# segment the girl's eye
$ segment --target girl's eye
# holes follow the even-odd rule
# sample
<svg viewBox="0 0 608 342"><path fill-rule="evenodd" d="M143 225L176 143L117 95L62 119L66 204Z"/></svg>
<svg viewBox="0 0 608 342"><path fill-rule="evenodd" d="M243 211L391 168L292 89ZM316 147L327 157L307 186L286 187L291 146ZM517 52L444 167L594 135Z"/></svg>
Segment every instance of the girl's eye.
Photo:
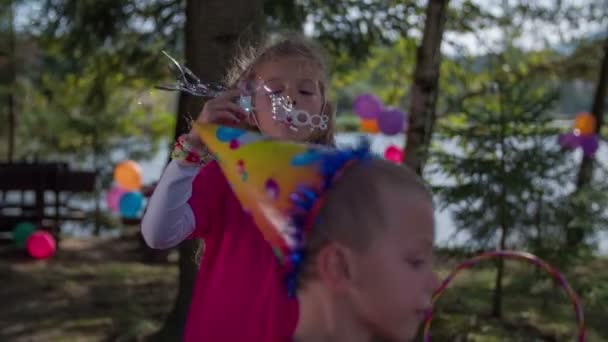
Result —
<svg viewBox="0 0 608 342"><path fill-rule="evenodd" d="M303 95L310 96L314 95L314 93L310 91L304 90L300 90L300 93Z"/></svg>
<svg viewBox="0 0 608 342"><path fill-rule="evenodd" d="M281 94L284 90L284 88L280 82L269 82L263 86L263 89L268 93L275 95Z"/></svg>

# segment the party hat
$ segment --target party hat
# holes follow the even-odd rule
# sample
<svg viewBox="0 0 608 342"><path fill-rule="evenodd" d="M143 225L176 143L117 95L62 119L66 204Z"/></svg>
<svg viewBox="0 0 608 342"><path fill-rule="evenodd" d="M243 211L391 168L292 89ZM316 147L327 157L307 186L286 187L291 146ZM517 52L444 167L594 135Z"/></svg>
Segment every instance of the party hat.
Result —
<svg viewBox="0 0 608 342"><path fill-rule="evenodd" d="M201 139L212 152L245 211L251 214L256 224L273 249L281 264L290 271L296 272L302 257L301 252L305 236L315 223L316 215L322 204L324 195L342 171L352 162L366 159L370 156L367 141L356 149L340 150L317 145L276 140L246 130L211 124L194 124Z"/></svg>

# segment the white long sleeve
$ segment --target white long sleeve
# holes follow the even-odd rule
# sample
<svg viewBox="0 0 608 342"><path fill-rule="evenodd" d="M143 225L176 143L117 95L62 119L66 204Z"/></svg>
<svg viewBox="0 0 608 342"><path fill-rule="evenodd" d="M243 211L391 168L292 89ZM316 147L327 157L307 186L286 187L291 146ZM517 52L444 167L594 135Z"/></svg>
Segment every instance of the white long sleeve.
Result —
<svg viewBox="0 0 608 342"><path fill-rule="evenodd" d="M188 202L192 193L192 183L200 168L193 166L187 166L172 160L166 168L148 202L147 209L142 219L141 230L144 239L150 248L163 249L174 247L187 238L195 230L195 219L194 214Z"/></svg>

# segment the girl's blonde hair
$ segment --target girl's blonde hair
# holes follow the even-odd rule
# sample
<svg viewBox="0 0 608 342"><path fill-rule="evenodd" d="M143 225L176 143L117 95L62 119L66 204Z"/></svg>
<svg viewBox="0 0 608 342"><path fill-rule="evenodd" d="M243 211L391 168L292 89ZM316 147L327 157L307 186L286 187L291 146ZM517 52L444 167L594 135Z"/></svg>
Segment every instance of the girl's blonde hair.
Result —
<svg viewBox="0 0 608 342"><path fill-rule="evenodd" d="M298 33L291 32L272 36L264 43L257 47L238 47L237 53L224 79L224 84L231 88L236 88L241 82L255 79L257 67L276 58L295 57L302 57L309 61L312 66L316 67L323 78L320 83L324 102L323 113L329 117L328 126L326 130L315 132L309 142L331 146L335 145L335 112L333 104L327 98L329 82L329 76L327 59L323 48L313 41ZM202 241L195 252L195 261L199 265L205 244ZM250 127L256 130L257 127Z"/></svg>
<svg viewBox="0 0 608 342"><path fill-rule="evenodd" d="M323 109L323 113L329 117L328 129L314 133L309 142L327 145L334 145L335 127L335 112L334 107L327 97L329 84L329 76L327 58L323 48L313 41L298 33L289 32L283 34L271 36L265 43L257 47L240 47L231 67L229 69L225 78L225 84L231 88L235 88L241 83L247 81L251 81L255 80L257 68L263 64L278 58L293 57L300 57L306 59L310 64L316 68L322 76L321 83L321 88L324 104Z"/></svg>

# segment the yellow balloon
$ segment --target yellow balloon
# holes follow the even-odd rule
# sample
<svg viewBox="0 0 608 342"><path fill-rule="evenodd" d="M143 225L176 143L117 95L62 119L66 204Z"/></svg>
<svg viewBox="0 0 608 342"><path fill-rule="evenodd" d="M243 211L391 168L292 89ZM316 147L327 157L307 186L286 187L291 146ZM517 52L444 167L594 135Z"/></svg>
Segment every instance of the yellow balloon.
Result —
<svg viewBox="0 0 608 342"><path fill-rule="evenodd" d="M142 186L142 174L141 167L135 162L131 160L127 160L120 163L115 167L114 174L114 179L120 188L124 189L128 191L133 191L140 190Z"/></svg>
<svg viewBox="0 0 608 342"><path fill-rule="evenodd" d="M360 129L362 132L375 134L379 132L379 130L378 123L376 119L361 119L360 124Z"/></svg>
<svg viewBox="0 0 608 342"><path fill-rule="evenodd" d="M587 113L581 113L576 116L574 124L574 128L576 133L584 136L591 135L595 133L596 125L596 121L595 117L591 114Z"/></svg>

